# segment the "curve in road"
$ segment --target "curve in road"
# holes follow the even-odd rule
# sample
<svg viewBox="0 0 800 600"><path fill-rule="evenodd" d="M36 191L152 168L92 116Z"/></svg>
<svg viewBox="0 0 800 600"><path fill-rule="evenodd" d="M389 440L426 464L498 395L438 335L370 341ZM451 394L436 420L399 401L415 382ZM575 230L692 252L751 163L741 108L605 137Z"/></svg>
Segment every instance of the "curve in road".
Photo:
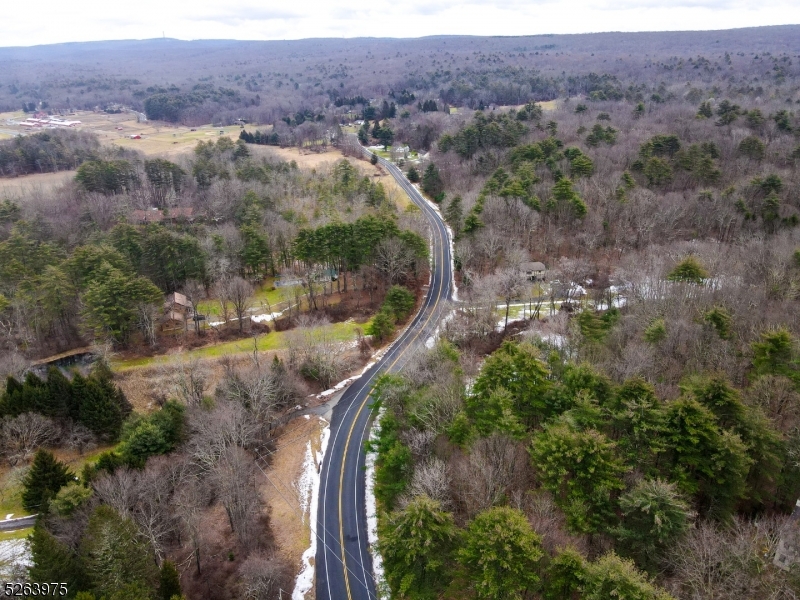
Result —
<svg viewBox="0 0 800 600"><path fill-rule="evenodd" d="M368 542L365 494L365 462L364 441L368 438L372 415L370 394L379 374L399 371L414 351L435 333L452 293L452 272L451 249L448 230L440 216L405 177L398 167L380 158L379 163L389 172L427 218L432 234L431 280L423 305L410 324L380 360L346 391L333 411L330 442L322 465L316 536L319 542L316 555L316 600L371 600L377 597Z"/></svg>

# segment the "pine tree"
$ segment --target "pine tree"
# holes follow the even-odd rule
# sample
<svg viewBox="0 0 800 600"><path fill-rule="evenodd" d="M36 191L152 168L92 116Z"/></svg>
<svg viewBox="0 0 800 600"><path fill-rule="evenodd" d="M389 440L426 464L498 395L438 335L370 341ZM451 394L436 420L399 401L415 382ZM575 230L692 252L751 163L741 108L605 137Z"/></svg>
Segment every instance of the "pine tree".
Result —
<svg viewBox="0 0 800 600"><path fill-rule="evenodd" d="M181 597L181 591L179 575L175 566L170 560L165 560L161 567L159 579L159 600L170 600L175 596Z"/></svg>
<svg viewBox="0 0 800 600"><path fill-rule="evenodd" d="M63 418L69 416L69 410L72 403L72 386L70 381L57 367L51 366L48 370L47 383L48 399L46 412L43 413L50 417Z"/></svg>
<svg viewBox="0 0 800 600"><path fill-rule="evenodd" d="M512 600L520 600L536 589L539 579L537 574L539 562L543 555L540 538L533 530L522 512L508 507L495 507L487 510L477 516L470 524L464 537L464 542L458 553L458 559L464 567L479 599L488 599L502 598Z"/></svg>
<svg viewBox="0 0 800 600"><path fill-rule="evenodd" d="M403 509L389 514L380 537L381 551L386 565L388 582L398 597L419 598L434 598L447 584L452 570L449 564L456 533L452 515L442 510L439 502L424 496L417 496Z"/></svg>
<svg viewBox="0 0 800 600"><path fill-rule="evenodd" d="M436 200L444 190L444 185L442 181L438 170L432 162L426 169L422 178L422 187L423 191Z"/></svg>
<svg viewBox="0 0 800 600"><path fill-rule="evenodd" d="M80 548L80 554L93 590L98 595L106 595L116 598L118 593L123 598L149 598L157 588L159 575L152 557L152 551L148 544L142 540L136 527L133 522L122 517L108 505L101 505L91 514ZM134 588L138 591L139 595L133 595Z"/></svg>
<svg viewBox="0 0 800 600"><path fill-rule="evenodd" d="M69 548L46 530L42 522L37 522L31 534L28 538L31 554L31 564L28 568L28 574L31 583L46 583L59 582L65 584L70 592L85 587L85 574L77 557Z"/></svg>
<svg viewBox="0 0 800 600"><path fill-rule="evenodd" d="M49 502L58 492L61 488L74 479L74 475L67 466L56 459L53 454L45 450L39 449L36 454L31 467L23 481L24 490L22 496L23 507L31 513L41 512L46 513L49 508Z"/></svg>
<svg viewBox="0 0 800 600"><path fill-rule="evenodd" d="M463 214L462 200L461 196L455 196L450 202L444 214L445 219L453 231L454 236L457 237L461 230L461 225Z"/></svg>
<svg viewBox="0 0 800 600"><path fill-rule="evenodd" d="M108 394L106 389L95 379L90 377L86 380L83 397L79 399L80 403L79 412L79 421L100 437L112 441L116 440L119 436L124 418L114 395Z"/></svg>

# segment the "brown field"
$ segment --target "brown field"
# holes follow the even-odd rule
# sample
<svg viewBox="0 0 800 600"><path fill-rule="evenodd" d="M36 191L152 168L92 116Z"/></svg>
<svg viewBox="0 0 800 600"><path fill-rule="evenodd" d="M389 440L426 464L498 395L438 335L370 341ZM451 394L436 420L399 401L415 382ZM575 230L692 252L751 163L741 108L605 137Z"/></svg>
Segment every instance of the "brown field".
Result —
<svg viewBox="0 0 800 600"><path fill-rule="evenodd" d="M255 148L259 152L276 156L285 161L296 161L300 169L319 169L333 164L343 158L341 152L334 147L321 152L314 152L294 147L288 148L281 148L269 146L251 146L251 151ZM410 204L410 200L405 192L400 187L389 173L365 160L361 160L351 157L346 157L348 161L355 165L363 174L376 179L382 183L386 191L389 200L395 202L401 210Z"/></svg>
<svg viewBox="0 0 800 600"><path fill-rule="evenodd" d="M0 178L0 199L8 197L8 199L39 192L46 192L65 183L70 180L75 176L76 171L63 171L55 173L43 173L30 175L14 178Z"/></svg>
<svg viewBox="0 0 800 600"><path fill-rule="evenodd" d="M194 147L199 140L217 139L221 134L234 139L238 139L240 126L213 127L209 125L192 128L181 125L172 125L161 122L151 122L137 123L135 113L108 114L100 112L78 111L67 118L82 121L78 129L92 131L97 134L103 143L138 149L147 155L176 155ZM19 111L11 113L0 113L0 128L5 133L22 132L22 128L9 122L24 120L27 116ZM130 138L131 135L141 135L143 139L135 140Z"/></svg>

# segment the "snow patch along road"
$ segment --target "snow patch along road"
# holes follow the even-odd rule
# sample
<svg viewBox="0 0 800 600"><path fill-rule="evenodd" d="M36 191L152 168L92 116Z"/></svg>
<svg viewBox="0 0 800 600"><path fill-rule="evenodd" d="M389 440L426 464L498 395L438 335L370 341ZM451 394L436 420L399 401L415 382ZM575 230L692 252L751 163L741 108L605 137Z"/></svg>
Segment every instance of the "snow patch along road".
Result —
<svg viewBox="0 0 800 600"><path fill-rule="evenodd" d="M308 518L310 533L310 547L303 552L301 570L297 577L292 595L292 600L304 600L307 593L313 589L315 572L314 559L316 555L318 534L317 529L317 520L320 484L320 471L330 436L330 427L328 423L322 431L319 451L314 452L311 440L307 444L302 473L295 484L299 497L304 521ZM327 423L324 419L320 420Z"/></svg>
<svg viewBox="0 0 800 600"><path fill-rule="evenodd" d="M366 476L365 499L369 547L372 558L373 574L378 598L389 598L383 593L387 588L385 581L381 555L377 546L378 540L378 530L377 505L374 493L375 483L375 463L377 459L377 452L370 450L366 455L365 465L366 469ZM380 429L380 421L385 408L381 408L378 412L369 435L369 441L376 440Z"/></svg>

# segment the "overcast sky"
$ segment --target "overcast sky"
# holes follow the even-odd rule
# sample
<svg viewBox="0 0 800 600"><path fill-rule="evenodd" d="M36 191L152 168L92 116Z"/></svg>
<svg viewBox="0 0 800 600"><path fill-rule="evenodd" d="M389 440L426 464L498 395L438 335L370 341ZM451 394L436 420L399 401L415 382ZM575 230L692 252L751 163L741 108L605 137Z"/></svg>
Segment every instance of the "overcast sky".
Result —
<svg viewBox="0 0 800 600"><path fill-rule="evenodd" d="M237 39L260 40L320 37L416 37L441 34L512 35L614 31L699 30L800 23L800 0L794 0L526 0L489 1L433 0L303 0L296 1L252 0L137 0L132 3L94 0L40 0L30 3L9 0L4 6L0 20L0 46L33 45L77 41L154 38L162 36L183 39Z"/></svg>

